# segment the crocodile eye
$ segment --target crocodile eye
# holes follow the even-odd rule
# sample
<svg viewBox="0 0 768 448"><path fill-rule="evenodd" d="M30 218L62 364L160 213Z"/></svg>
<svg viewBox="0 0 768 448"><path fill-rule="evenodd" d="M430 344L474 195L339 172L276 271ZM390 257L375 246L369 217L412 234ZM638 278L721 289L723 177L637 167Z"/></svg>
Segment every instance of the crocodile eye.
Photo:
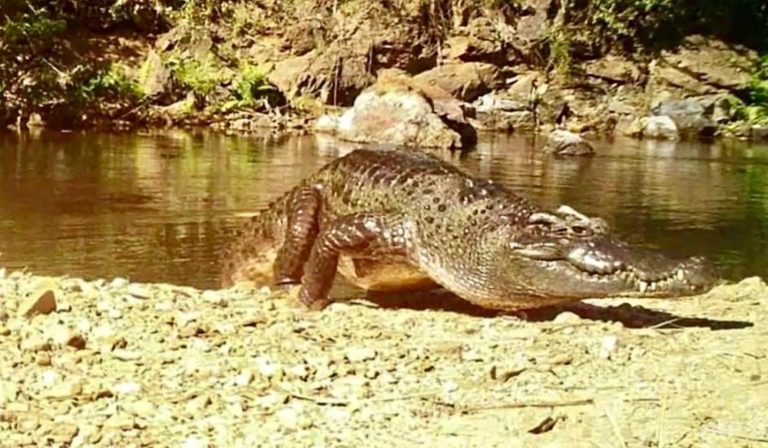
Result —
<svg viewBox="0 0 768 448"><path fill-rule="evenodd" d="M575 225L571 227L571 231L575 234L580 236L584 236L590 234L590 229L584 226L579 225Z"/></svg>

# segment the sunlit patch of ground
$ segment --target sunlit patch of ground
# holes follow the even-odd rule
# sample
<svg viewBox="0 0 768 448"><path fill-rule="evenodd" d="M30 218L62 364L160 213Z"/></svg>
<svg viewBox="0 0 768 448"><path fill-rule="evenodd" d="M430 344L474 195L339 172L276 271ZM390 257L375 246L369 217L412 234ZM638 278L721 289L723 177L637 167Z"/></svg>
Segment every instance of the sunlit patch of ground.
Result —
<svg viewBox="0 0 768 448"><path fill-rule="evenodd" d="M535 321L452 310L387 307L371 302L338 303L321 312L304 311L284 295L243 285L220 291L204 291L173 285L35 277L27 274L2 272L0 287L0 446L182 446L186 447L315 446L585 446L636 447L765 446L768 433L768 287L756 278L720 287L702 297L673 301L635 301L636 312L672 316L654 327L628 328L619 321L586 319L570 312ZM614 301L595 301L602 307Z"/></svg>

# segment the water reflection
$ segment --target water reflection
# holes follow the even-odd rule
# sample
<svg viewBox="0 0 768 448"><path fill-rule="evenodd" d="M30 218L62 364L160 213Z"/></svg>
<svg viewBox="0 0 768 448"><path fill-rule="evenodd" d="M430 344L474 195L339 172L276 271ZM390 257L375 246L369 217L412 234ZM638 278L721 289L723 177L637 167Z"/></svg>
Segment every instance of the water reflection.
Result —
<svg viewBox="0 0 768 448"><path fill-rule="evenodd" d="M164 132L140 134L41 134L37 136L1 135L0 145L0 264L13 268L27 267L35 272L92 277L124 276L139 281L161 281L214 287L218 273L217 259L226 240L227 230L241 221L236 215L254 211L327 162L354 149L357 145L340 143L327 137L233 137L202 132ZM660 248L677 257L704 253L715 259L731 279L768 273L768 147L750 147L737 143L712 145L622 140L597 142L597 157L582 159L556 159L541 155L537 149L543 142L530 138L485 135L474 153L464 156L440 152L443 157L479 175L496 179L549 208L565 202L584 212L605 217L626 238L639 245Z"/></svg>

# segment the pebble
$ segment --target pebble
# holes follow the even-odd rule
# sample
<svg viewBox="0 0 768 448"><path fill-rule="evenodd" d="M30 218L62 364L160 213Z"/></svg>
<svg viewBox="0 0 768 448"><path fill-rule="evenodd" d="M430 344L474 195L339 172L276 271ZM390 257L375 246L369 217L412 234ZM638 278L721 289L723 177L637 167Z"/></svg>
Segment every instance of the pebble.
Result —
<svg viewBox="0 0 768 448"><path fill-rule="evenodd" d="M216 306L226 306L228 303L226 299L219 291L209 290L204 290L201 295L201 299Z"/></svg>
<svg viewBox="0 0 768 448"><path fill-rule="evenodd" d="M287 373L290 377L302 380L303 381L307 379L309 375L309 370L305 364L297 364L288 369Z"/></svg>
<svg viewBox="0 0 768 448"><path fill-rule="evenodd" d="M73 330L66 326L61 324L54 324L47 328L44 334L53 344L64 346L70 346L79 349L85 349L86 342L84 338Z"/></svg>
<svg viewBox="0 0 768 448"><path fill-rule="evenodd" d="M54 291L50 289L45 290L45 291L33 293L22 302L19 308L20 315L30 318L36 315L46 315L56 310L56 299Z"/></svg>
<svg viewBox="0 0 768 448"><path fill-rule="evenodd" d="M38 382L45 387L51 387L57 383L58 383L61 377L60 374L53 370L45 370L41 372L38 378Z"/></svg>
<svg viewBox="0 0 768 448"><path fill-rule="evenodd" d="M109 287L113 289L120 289L124 288L128 286L130 282L126 279L120 277L116 277L109 283Z"/></svg>
<svg viewBox="0 0 768 448"><path fill-rule="evenodd" d="M246 370L236 376L233 381L235 385L241 387L249 385L253 380L254 376L252 371Z"/></svg>
<svg viewBox="0 0 768 448"><path fill-rule="evenodd" d="M75 397L81 394L83 390L83 386L81 382L75 380L61 383L54 386L47 390L44 395L49 398L66 398Z"/></svg>
<svg viewBox="0 0 768 448"><path fill-rule="evenodd" d="M113 389L114 392L121 395L126 395L139 393L141 391L141 387L139 384L132 382L126 382L122 383L119 383L114 386Z"/></svg>
<svg viewBox="0 0 768 448"><path fill-rule="evenodd" d="M181 444L182 448L207 448L209 445L206 439L196 436L190 436L184 440Z"/></svg>
<svg viewBox="0 0 768 448"><path fill-rule="evenodd" d="M266 378L271 378L276 376L281 370L281 365L274 363L266 357L260 357L262 356L254 358L253 360L256 365L260 375Z"/></svg>
<svg viewBox="0 0 768 448"><path fill-rule="evenodd" d="M128 286L127 291L129 295L135 298L145 300L149 299L152 296L148 288L141 284L133 283Z"/></svg>
<svg viewBox="0 0 768 448"><path fill-rule="evenodd" d="M20 347L21 351L31 352L35 352L47 350L50 348L48 342L44 339L42 335L35 333L31 333L25 337L21 340Z"/></svg>
<svg viewBox="0 0 768 448"><path fill-rule="evenodd" d="M16 384L6 381L2 381L0 384L0 404L7 403L13 403L17 398L19 392L19 388Z"/></svg>
<svg viewBox="0 0 768 448"><path fill-rule="evenodd" d="M557 324L572 324L581 322L582 320L580 316L572 312L568 311L565 311L560 313L554 318L553 322Z"/></svg>
<svg viewBox="0 0 768 448"><path fill-rule="evenodd" d="M297 406L291 405L282 408L277 411L276 414L280 422L284 428L293 430L298 429L305 429L312 426L311 420L303 413L303 409Z"/></svg>
<svg viewBox="0 0 768 448"><path fill-rule="evenodd" d="M122 349L116 349L112 351L112 356L117 359L123 361L135 361L141 359L141 353L137 351L134 351Z"/></svg>
<svg viewBox="0 0 768 448"><path fill-rule="evenodd" d="M355 363L373 359L375 359L378 353L373 349L366 347L351 347L345 350L345 356L349 362Z"/></svg>
<svg viewBox="0 0 768 448"><path fill-rule="evenodd" d="M616 351L618 343L618 338L614 335L607 335L602 338L601 343L599 354L599 357L603 359L610 359L612 354Z"/></svg>
<svg viewBox="0 0 768 448"><path fill-rule="evenodd" d="M122 430L133 429L135 425L135 418L127 415L115 414L106 419L103 424L103 428L121 429Z"/></svg>

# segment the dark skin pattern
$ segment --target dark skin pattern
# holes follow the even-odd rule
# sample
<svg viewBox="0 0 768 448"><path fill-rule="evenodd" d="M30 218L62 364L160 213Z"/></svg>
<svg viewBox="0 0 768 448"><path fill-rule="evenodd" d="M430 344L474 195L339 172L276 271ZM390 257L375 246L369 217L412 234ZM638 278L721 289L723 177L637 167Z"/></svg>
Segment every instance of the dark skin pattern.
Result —
<svg viewBox="0 0 768 448"><path fill-rule="evenodd" d="M611 234L603 220L587 217L566 206L554 213L542 210L497 183L468 175L433 155L412 151L357 150L330 163L277 200L244 227L225 258L223 280L225 287L243 279L273 286L300 284L299 299L310 308L321 309L330 302L328 294L338 270L352 283L366 289L392 291L430 288L438 285L471 302L487 308L507 310L526 309L600 296L677 297L701 293L712 286L716 279L702 259L672 260L657 253L634 250Z"/></svg>

